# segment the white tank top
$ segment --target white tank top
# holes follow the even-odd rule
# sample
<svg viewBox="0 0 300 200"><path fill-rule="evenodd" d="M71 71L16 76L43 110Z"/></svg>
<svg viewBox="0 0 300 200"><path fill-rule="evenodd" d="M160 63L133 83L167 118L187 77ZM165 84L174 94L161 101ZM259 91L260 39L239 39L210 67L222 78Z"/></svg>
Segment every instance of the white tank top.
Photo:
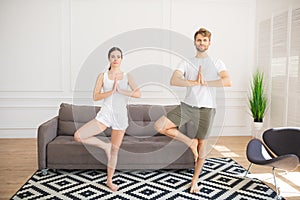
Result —
<svg viewBox="0 0 300 200"><path fill-rule="evenodd" d="M104 99L103 104L103 108L105 107L113 111L113 113L125 112L127 108L126 108L128 101L128 97L117 92L115 92L110 96ZM114 83L114 80L110 80L108 76L108 72L107 70L104 74L103 85L103 90L104 92L111 91L113 87ZM128 81L126 73L123 73L123 79L119 80L118 79L118 84L119 88L124 90L128 90Z"/></svg>

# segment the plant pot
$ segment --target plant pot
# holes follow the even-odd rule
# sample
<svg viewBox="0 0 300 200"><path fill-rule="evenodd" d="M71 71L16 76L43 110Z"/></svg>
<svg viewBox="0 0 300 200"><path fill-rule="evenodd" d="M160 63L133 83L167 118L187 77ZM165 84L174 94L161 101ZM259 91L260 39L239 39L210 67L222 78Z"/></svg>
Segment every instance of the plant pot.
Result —
<svg viewBox="0 0 300 200"><path fill-rule="evenodd" d="M261 130L263 126L263 122L253 122L253 136L258 139L262 139L262 134Z"/></svg>

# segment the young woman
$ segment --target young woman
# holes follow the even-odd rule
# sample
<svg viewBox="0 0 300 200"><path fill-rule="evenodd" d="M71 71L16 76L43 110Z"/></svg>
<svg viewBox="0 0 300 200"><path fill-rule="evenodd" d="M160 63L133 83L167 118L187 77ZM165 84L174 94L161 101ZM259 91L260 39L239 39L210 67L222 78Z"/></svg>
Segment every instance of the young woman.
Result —
<svg viewBox="0 0 300 200"><path fill-rule="evenodd" d="M140 91L130 75L121 71L120 67L123 57L122 52L118 47L114 47L109 50L108 57L110 64L109 70L100 74L95 85L93 97L94 101L104 100L101 109L97 114L96 118L87 123L75 132L74 136L75 140L82 143L96 146L103 149L106 153L108 161L107 168L107 186L113 191L118 191L118 186L112 183L112 179L116 168L118 152L126 129L128 127L127 102L128 97L140 98L141 94ZM109 127L112 127L111 138L111 143L107 143L102 141L95 136ZM129 85L131 90L127 89Z"/></svg>

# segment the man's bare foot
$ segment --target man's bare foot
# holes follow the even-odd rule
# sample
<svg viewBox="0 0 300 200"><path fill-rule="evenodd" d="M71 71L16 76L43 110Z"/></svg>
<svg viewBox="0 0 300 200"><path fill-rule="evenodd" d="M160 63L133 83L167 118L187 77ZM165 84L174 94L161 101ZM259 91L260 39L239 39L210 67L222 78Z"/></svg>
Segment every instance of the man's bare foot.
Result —
<svg viewBox="0 0 300 200"><path fill-rule="evenodd" d="M192 138L192 142L190 146L190 147L194 155L194 161L196 162L198 159L198 155L199 157L198 152L198 140L194 138L193 140Z"/></svg>
<svg viewBox="0 0 300 200"><path fill-rule="evenodd" d="M109 188L114 192L116 192L119 188L119 187L111 182L108 182L106 183Z"/></svg>
<svg viewBox="0 0 300 200"><path fill-rule="evenodd" d="M193 181L191 184L190 193L196 193L200 192L200 188L197 183L193 183Z"/></svg>

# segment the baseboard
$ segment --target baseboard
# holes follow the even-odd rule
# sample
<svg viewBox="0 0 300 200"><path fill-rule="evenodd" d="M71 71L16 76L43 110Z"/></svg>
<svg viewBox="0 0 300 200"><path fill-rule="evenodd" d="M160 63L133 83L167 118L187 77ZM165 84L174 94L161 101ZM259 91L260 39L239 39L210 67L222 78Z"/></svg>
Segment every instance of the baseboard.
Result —
<svg viewBox="0 0 300 200"><path fill-rule="evenodd" d="M0 138L37 138L37 128L21 128L19 129L0 129Z"/></svg>

